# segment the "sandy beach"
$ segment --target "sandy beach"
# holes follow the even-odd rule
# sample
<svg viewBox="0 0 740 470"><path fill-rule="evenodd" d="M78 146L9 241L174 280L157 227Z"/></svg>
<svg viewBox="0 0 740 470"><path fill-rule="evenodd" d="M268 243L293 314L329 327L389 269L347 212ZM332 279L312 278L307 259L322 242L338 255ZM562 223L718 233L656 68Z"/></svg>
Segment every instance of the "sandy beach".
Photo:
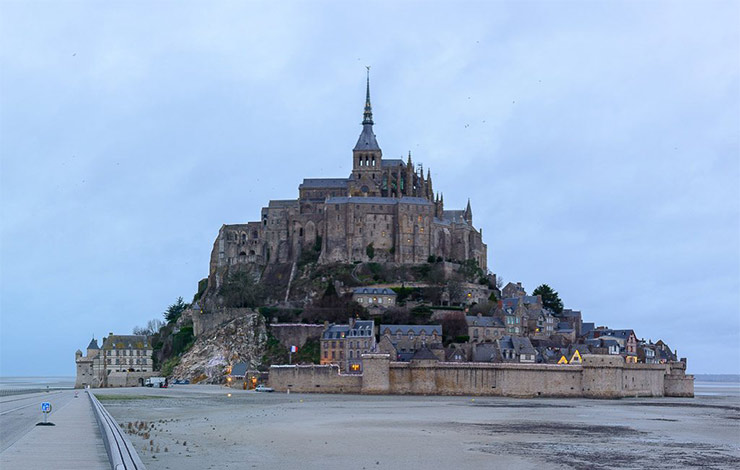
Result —
<svg viewBox="0 0 740 470"><path fill-rule="evenodd" d="M611 400L339 395L259 393L216 386L193 385L162 389L141 388L96 390L96 395L130 435L148 469L300 468L305 469L457 468L560 469L654 468L661 469L691 468L726 469L740 467L740 398L735 387L712 386L695 399L633 399Z"/></svg>

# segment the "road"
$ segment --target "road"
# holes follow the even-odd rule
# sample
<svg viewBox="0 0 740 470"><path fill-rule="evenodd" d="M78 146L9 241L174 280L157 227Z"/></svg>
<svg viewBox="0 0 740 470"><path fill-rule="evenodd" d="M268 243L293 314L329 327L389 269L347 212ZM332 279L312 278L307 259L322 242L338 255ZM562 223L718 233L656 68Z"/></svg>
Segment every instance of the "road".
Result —
<svg viewBox="0 0 740 470"><path fill-rule="evenodd" d="M43 421L43 415L40 410L42 402L47 401L52 404L52 412L49 416L49 421L53 422L54 413L58 411L74 398L74 391L70 390L45 392L4 397L0 400L0 453L5 450L34 427L36 423Z"/></svg>

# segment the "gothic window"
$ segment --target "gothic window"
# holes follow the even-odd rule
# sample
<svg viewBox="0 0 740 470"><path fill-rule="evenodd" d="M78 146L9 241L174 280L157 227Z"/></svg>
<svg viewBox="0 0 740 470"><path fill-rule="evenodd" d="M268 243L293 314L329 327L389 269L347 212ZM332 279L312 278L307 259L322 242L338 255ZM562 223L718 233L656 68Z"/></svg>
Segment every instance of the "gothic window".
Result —
<svg viewBox="0 0 740 470"><path fill-rule="evenodd" d="M242 242L246 242L246 234L241 234L241 240Z"/></svg>
<svg viewBox="0 0 740 470"><path fill-rule="evenodd" d="M258 237L258 233L256 230L252 232L252 237L253 239L257 239Z"/></svg>

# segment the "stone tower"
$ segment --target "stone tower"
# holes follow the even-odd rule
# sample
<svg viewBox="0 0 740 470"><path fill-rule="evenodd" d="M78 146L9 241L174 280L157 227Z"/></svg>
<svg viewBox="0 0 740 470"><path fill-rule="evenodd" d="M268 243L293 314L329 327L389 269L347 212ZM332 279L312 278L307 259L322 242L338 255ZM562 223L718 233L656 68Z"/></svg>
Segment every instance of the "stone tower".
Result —
<svg viewBox="0 0 740 470"><path fill-rule="evenodd" d="M353 150L353 169L351 177L350 196L380 196L381 178L382 178L381 165L382 153L373 130L374 124L370 99L369 76L369 68L368 66L366 85L366 98L362 123L363 129Z"/></svg>

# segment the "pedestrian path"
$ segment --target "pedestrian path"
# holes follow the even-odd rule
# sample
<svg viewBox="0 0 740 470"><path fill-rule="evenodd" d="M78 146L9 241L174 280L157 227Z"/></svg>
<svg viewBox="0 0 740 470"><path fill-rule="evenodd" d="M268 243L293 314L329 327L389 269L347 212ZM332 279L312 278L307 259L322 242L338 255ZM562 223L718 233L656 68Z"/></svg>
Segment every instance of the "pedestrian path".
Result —
<svg viewBox="0 0 740 470"><path fill-rule="evenodd" d="M78 398L73 399L49 416L55 426L36 426L7 449L0 454L0 469L5 470L45 470L49 469L68 470L93 470L110 469L111 466L89 398L81 392Z"/></svg>

